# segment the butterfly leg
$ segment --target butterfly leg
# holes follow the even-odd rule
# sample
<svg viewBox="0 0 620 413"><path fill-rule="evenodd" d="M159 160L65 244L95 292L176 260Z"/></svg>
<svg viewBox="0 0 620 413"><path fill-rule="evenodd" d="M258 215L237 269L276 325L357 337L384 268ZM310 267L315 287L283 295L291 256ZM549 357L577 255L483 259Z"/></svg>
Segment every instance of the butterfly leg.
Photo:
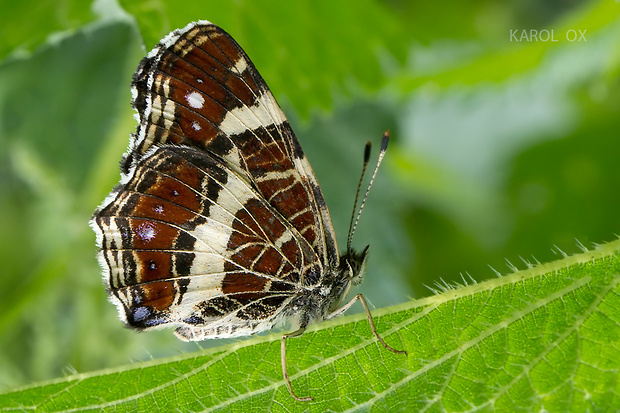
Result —
<svg viewBox="0 0 620 413"><path fill-rule="evenodd" d="M407 355L407 352L403 350L397 350L387 344L381 337L377 332L375 326L373 318L367 303L363 295L361 294L357 294L349 301L341 307L337 309L333 312L325 317L325 319L330 319L338 316L342 314L348 310L355 302L359 300L362 304L364 308L365 312L373 334L384 347L388 350L394 353Z"/></svg>
<svg viewBox="0 0 620 413"><path fill-rule="evenodd" d="M288 374L286 360L286 339L292 337L296 337L302 335L305 329L305 325L297 330L291 333L283 335L281 341L281 361L284 379L290 393L292 397L298 401L310 401L314 399L311 397L299 397L294 393Z"/></svg>

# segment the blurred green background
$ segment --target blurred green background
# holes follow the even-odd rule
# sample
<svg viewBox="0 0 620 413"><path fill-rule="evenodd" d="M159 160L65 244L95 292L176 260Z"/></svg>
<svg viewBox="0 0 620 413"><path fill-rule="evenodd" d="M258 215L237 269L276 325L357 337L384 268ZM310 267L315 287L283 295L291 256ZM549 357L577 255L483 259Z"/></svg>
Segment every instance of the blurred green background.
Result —
<svg viewBox="0 0 620 413"><path fill-rule="evenodd" d="M140 59L166 32L198 19L210 19L230 32L250 55L290 118L320 182L343 248L365 141L379 142L383 130L390 129L393 139L353 243L359 248L371 243L370 269L360 289L377 308L432 294L427 287L443 280L452 284L470 276L479 281L502 274L538 261L545 262L615 238L620 231L620 177L617 158L620 153L620 3L611 1L597 2L558 1L548 2L450 1L437 3L399 0L293 1L94 1L0 1L0 32L0 391L39 380L198 349L200 344L182 344L168 331L139 334L123 328L107 298L95 258L95 238L87 224L91 214L119 179L118 162L135 127L130 102L129 82Z"/></svg>

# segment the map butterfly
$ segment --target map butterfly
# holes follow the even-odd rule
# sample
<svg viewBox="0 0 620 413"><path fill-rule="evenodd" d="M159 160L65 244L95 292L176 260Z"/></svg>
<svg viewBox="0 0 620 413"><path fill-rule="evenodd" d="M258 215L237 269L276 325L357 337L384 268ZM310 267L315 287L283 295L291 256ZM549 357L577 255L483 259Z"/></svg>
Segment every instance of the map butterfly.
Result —
<svg viewBox="0 0 620 413"><path fill-rule="evenodd" d="M310 322L339 316L358 300L363 304L373 333L384 347L395 353L406 353L389 347L377 333L366 300L360 294L340 306L351 285L361 282L369 247L358 253L351 248L352 225L345 254L339 256L331 219L317 180L286 118L266 84L246 54L229 34L205 20L171 32L140 63L132 83L133 104L139 125L122 160L120 184L106 198L91 220L100 251L98 256L109 295L118 308L121 319L132 328L143 330L172 326L180 340L190 341L251 335L287 323L295 329L281 338L281 357L284 380L292 396L299 401L312 400L293 393L286 366L285 339L301 335ZM375 174L387 146L386 132ZM367 144L364 166L365 171L370 152Z"/></svg>

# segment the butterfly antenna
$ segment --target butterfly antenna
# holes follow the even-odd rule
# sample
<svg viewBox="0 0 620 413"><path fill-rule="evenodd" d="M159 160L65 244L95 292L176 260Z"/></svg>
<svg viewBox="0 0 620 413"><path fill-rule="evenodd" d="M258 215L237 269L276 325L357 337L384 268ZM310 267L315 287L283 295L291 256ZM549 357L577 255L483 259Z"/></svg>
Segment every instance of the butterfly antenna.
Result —
<svg viewBox="0 0 620 413"><path fill-rule="evenodd" d="M355 198L353 212L351 218L347 242L347 251L351 250L352 239L355 232L363 209L369 194L370 190L387 149L389 138L389 131L386 131L383 136L381 143L380 151L376 166L371 177L357 213L354 211L356 210L360 192L369 161L371 149L371 143L367 142L365 147L363 167L361 176L358 185Z"/></svg>
<svg viewBox="0 0 620 413"><path fill-rule="evenodd" d="M354 204L349 227L347 243L347 251L351 250L351 245L354 229L353 231L353 226L356 221L355 219L356 215L355 213L356 211L362 184L366 173L371 151L371 143L372 142L368 141L365 146L364 155L363 166L360 178L358 184L355 197Z"/></svg>

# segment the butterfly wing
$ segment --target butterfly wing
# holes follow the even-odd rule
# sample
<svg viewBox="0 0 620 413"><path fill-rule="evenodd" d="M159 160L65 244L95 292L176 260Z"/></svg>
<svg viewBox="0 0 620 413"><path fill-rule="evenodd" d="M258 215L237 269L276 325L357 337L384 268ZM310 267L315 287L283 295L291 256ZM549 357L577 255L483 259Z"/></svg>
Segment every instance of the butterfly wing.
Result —
<svg viewBox="0 0 620 413"><path fill-rule="evenodd" d="M205 21L171 33L140 64L133 83L134 105L138 113L139 126L122 165L123 176L120 184L95 214L91 224L98 236L100 259L111 295L128 325L142 329L168 324L177 325L177 335L187 340L244 335L271 327L286 304L303 288L318 284L327 266L335 267L338 262L336 243L328 211L312 170L275 99L247 56L232 38L218 27Z"/></svg>
<svg viewBox="0 0 620 413"><path fill-rule="evenodd" d="M247 55L231 36L217 26L203 21L172 32L142 61L133 79L134 105L137 110L140 123L125 163L128 169L154 145L172 143L198 147L220 158L233 170L250 180L252 186L286 219L290 221L316 252L324 265L337 266L338 255L335 236L328 210L314 174L289 124L271 92Z"/></svg>
<svg viewBox="0 0 620 413"><path fill-rule="evenodd" d="M101 257L108 281L110 293L118 307L122 318L132 327L145 329L165 324L181 325L177 332L185 339L198 339L244 335L269 328L277 319L278 313L306 281L304 276L320 271L316 254L303 237L249 186L247 182L223 163L206 152L191 147L163 146L139 162L126 183L94 217L94 226L100 235Z"/></svg>

